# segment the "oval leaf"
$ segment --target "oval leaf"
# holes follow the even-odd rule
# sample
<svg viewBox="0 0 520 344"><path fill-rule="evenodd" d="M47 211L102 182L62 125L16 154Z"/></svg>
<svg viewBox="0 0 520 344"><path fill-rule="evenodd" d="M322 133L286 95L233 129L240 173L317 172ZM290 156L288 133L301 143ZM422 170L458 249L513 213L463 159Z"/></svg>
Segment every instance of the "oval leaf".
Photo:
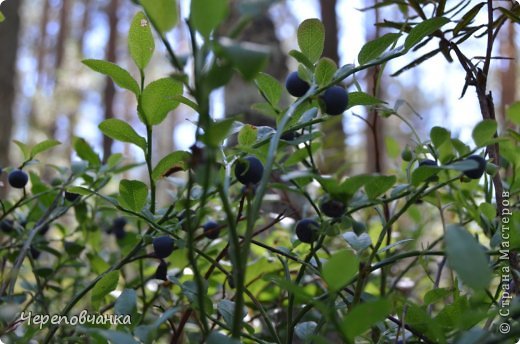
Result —
<svg viewBox="0 0 520 344"><path fill-rule="evenodd" d="M125 142L132 143L144 150L146 149L146 140L135 132L135 130L126 122L119 119L112 118L104 121L99 124L99 129L107 136L115 140Z"/></svg>
<svg viewBox="0 0 520 344"><path fill-rule="evenodd" d="M182 94L183 90L182 83L171 78L162 78L151 83L146 86L142 94L142 111L143 109L145 119L148 125L158 125L167 117L168 112L176 108L180 104L176 97Z"/></svg>
<svg viewBox="0 0 520 344"><path fill-rule="evenodd" d="M311 18L303 21L298 28L297 33L297 37L298 45L302 53L314 64L320 57L323 52L324 46L325 35L325 31L324 26L320 20L315 18Z"/></svg>
<svg viewBox="0 0 520 344"><path fill-rule="evenodd" d="M143 12L138 12L134 17L131 24L128 37L129 52L137 67L141 70L143 70L149 62L153 54L155 47L154 39L153 38L149 21Z"/></svg>
<svg viewBox="0 0 520 344"><path fill-rule="evenodd" d="M492 279L492 274L485 252L476 240L464 227L457 225L449 225L444 240L446 248L447 260L449 265L457 274L464 284L476 290L486 289Z"/></svg>
<svg viewBox="0 0 520 344"><path fill-rule="evenodd" d="M161 35L173 28L177 24L178 18L177 6L175 0L141 0L140 2L144 9L146 13L150 18Z"/></svg>
<svg viewBox="0 0 520 344"><path fill-rule="evenodd" d="M134 94L139 95L140 91L139 86L135 79L131 76L129 72L117 65L113 63L107 61L91 59L86 59L81 62L90 68L95 71L108 76L119 86L125 89L131 90Z"/></svg>
<svg viewBox="0 0 520 344"><path fill-rule="evenodd" d="M362 65L375 59L379 57L394 43L396 42L401 35L400 33L388 33L384 35L366 43L361 49L358 55L358 62Z"/></svg>
<svg viewBox="0 0 520 344"><path fill-rule="evenodd" d="M112 291L116 289L118 283L119 277L119 271L111 271L101 278L96 284L92 290L92 302L96 303L101 300Z"/></svg>
<svg viewBox="0 0 520 344"><path fill-rule="evenodd" d="M194 28L202 34L206 38L208 38L211 32L224 20L227 15L229 7L228 0L192 0L190 10L190 21Z"/></svg>
<svg viewBox="0 0 520 344"><path fill-rule="evenodd" d="M352 252L348 250L342 250L332 255L328 261L323 266L322 275L328 286L330 291L336 291L344 287L355 275L359 266L359 261L356 255Z"/></svg>
<svg viewBox="0 0 520 344"><path fill-rule="evenodd" d="M119 185L119 193L118 200L121 206L125 208L139 213L146 203L147 198L148 194L148 189L147 185L142 182L135 180L122 180Z"/></svg>
<svg viewBox="0 0 520 344"><path fill-rule="evenodd" d="M411 48L420 42L424 38L430 35L449 22L451 21L447 18L441 17L436 17L424 21L416 25L409 33L405 41L404 45L407 50Z"/></svg>
<svg viewBox="0 0 520 344"><path fill-rule="evenodd" d="M157 164L153 170L152 175L153 180L157 181L161 178L166 177L173 173L186 170L188 167L188 161L191 156L189 152L183 151L176 151L166 156Z"/></svg>

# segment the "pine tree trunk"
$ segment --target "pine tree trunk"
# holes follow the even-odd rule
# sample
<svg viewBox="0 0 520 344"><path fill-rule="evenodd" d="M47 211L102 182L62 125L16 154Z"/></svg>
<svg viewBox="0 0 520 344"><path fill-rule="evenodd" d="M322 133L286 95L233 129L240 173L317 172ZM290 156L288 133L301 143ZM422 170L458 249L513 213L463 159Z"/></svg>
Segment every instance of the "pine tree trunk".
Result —
<svg viewBox="0 0 520 344"><path fill-rule="evenodd" d="M6 20L0 24L0 41L3 47L0 56L0 119L1 123L0 128L0 167L6 166L10 164L9 154L13 123L13 107L15 96L16 64L18 45L18 36L20 29L20 20L19 11L21 1L6 1L1 8ZM0 196L4 196L5 192L5 188L0 188ZM2 180L5 184L5 174L2 174Z"/></svg>

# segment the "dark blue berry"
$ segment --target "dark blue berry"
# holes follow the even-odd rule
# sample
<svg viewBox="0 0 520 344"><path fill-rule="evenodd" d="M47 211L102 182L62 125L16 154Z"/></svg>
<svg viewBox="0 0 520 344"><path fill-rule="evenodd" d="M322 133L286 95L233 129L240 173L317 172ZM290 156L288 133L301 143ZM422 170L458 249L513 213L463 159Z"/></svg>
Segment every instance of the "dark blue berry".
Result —
<svg viewBox="0 0 520 344"><path fill-rule="evenodd" d="M466 160L472 160L477 162L479 166L475 168L470 170L464 171L464 175L471 179L480 179L484 173L485 171L486 164L486 160L482 157L478 155L471 155L473 156L469 156Z"/></svg>
<svg viewBox="0 0 520 344"><path fill-rule="evenodd" d="M325 106L325 113L331 115L339 115L343 113L347 109L348 105L348 94L344 88L339 86L332 86L326 90L322 96Z"/></svg>
<svg viewBox="0 0 520 344"><path fill-rule="evenodd" d="M8 174L8 181L10 185L14 188L18 188L21 189L25 187L28 181L28 176L24 171L20 170L14 170Z"/></svg>
<svg viewBox="0 0 520 344"><path fill-rule="evenodd" d="M65 192L64 196L67 201L72 202L76 201L80 196L79 194L66 191Z"/></svg>
<svg viewBox="0 0 520 344"><path fill-rule="evenodd" d="M167 257L173 252L174 248L174 243L175 243L174 239L168 236L161 236L153 239L153 246L155 254L156 257L161 258L165 258Z"/></svg>
<svg viewBox="0 0 520 344"><path fill-rule="evenodd" d="M293 96L296 97L300 97L304 95L309 90L310 86L307 82L303 80L298 76L298 72L294 72L290 73L287 78L285 83L287 91Z"/></svg>
<svg viewBox="0 0 520 344"><path fill-rule="evenodd" d="M213 221L209 221L203 225L204 235L209 239L215 239L219 237L220 231L219 225L215 222Z"/></svg>
<svg viewBox="0 0 520 344"><path fill-rule="evenodd" d="M320 204L320 210L327 216L332 218L336 218L340 217L344 214L346 209L346 205L341 201L333 199L329 197L324 197L324 198Z"/></svg>
<svg viewBox="0 0 520 344"><path fill-rule="evenodd" d="M235 166L234 172L236 177L238 181L245 185L253 184L257 184L261 179L263 174L264 168L260 160L253 156L248 156L238 160Z"/></svg>
<svg viewBox="0 0 520 344"><path fill-rule="evenodd" d="M301 242L307 243L311 243L317 240L320 226L317 222L311 219L301 219L296 225L296 234L298 238Z"/></svg>

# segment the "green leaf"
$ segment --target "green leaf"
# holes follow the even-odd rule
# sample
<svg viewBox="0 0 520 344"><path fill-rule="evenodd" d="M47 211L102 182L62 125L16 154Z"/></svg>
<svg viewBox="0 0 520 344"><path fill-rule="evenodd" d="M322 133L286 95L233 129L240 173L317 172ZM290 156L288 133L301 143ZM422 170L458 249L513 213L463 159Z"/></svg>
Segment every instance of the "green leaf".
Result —
<svg viewBox="0 0 520 344"><path fill-rule="evenodd" d="M473 130L472 135L474 141L477 147L481 147L486 146L488 141L492 140L497 130L497 121L489 119L485 119L477 124Z"/></svg>
<svg viewBox="0 0 520 344"><path fill-rule="evenodd" d="M437 288L429 291L425 294L424 299L424 304L427 305L435 303L445 298L450 295L452 295L450 291L444 288Z"/></svg>
<svg viewBox="0 0 520 344"><path fill-rule="evenodd" d="M172 78L163 78L152 82L146 86L142 94L141 101L145 119L148 125L158 125L165 119L169 111L173 110L179 105L179 101L175 97L183 93L183 88L182 83Z"/></svg>
<svg viewBox="0 0 520 344"><path fill-rule="evenodd" d="M122 120L113 118L105 120L98 125L99 129L107 136L117 141L132 143L144 150L146 149L146 140L135 132L135 130L126 122Z"/></svg>
<svg viewBox="0 0 520 344"><path fill-rule="evenodd" d="M18 146L21 151L23 155L25 160L29 160L30 158L30 150L29 146L22 142L17 140L13 140L14 143Z"/></svg>
<svg viewBox="0 0 520 344"><path fill-rule="evenodd" d="M161 35L173 28L177 24L178 20L178 16L176 0L140 0L140 4L144 7L146 13L152 21L157 29Z"/></svg>
<svg viewBox="0 0 520 344"><path fill-rule="evenodd" d="M194 28L202 34L206 38L208 38L211 32L224 20L227 15L229 6L229 0L192 0L190 10L190 21Z"/></svg>
<svg viewBox="0 0 520 344"><path fill-rule="evenodd" d="M351 340L362 334L377 323L384 320L391 312L391 304L389 300L385 299L381 299L374 301L370 301L359 304L352 309L343 319L340 325L343 332L346 337Z"/></svg>
<svg viewBox="0 0 520 344"><path fill-rule="evenodd" d="M375 105L384 104L385 102L375 97L364 92L350 92L348 97L349 101L347 110L355 106L361 105L366 106L370 106Z"/></svg>
<svg viewBox="0 0 520 344"><path fill-rule="evenodd" d="M371 176L369 180L365 185L365 190L369 199L373 199L384 193L390 189L394 185L396 181L396 176Z"/></svg>
<svg viewBox="0 0 520 344"><path fill-rule="evenodd" d="M326 85L331 82L337 69L336 63L332 60L328 58L324 57L319 60L316 66L315 72L315 76L317 84L321 87Z"/></svg>
<svg viewBox="0 0 520 344"><path fill-rule="evenodd" d="M436 126L431 129L430 133L430 137L433 144L436 148L439 148L446 140L450 139L451 135L449 131L447 129L440 127Z"/></svg>
<svg viewBox="0 0 520 344"><path fill-rule="evenodd" d="M129 52L137 67L142 71L149 62L153 54L155 47L155 45L151 30L150 23L143 12L138 12L134 17L131 24L128 37Z"/></svg>
<svg viewBox="0 0 520 344"><path fill-rule="evenodd" d="M169 154L160 160L153 170L152 175L153 180L156 181L160 179L178 171L184 171L188 169L188 163L191 156L189 152L183 151L177 151Z"/></svg>
<svg viewBox="0 0 520 344"><path fill-rule="evenodd" d="M441 169L437 166L430 166L424 165L417 168L412 172L411 181L412 185L416 186L425 181L429 178L437 173Z"/></svg>
<svg viewBox="0 0 520 344"><path fill-rule="evenodd" d="M461 19L457 24L453 30L453 34L456 36L463 29L473 20L480 11L482 7L486 5L486 3L485 2L481 2L472 8L467 12L465 13Z"/></svg>
<svg viewBox="0 0 520 344"><path fill-rule="evenodd" d="M123 88L131 91L138 96L140 92L139 86L135 79L131 76L129 72L117 65L113 63L107 61L91 59L86 59L81 62L90 68L95 71L108 76L119 86Z"/></svg>
<svg viewBox="0 0 520 344"><path fill-rule="evenodd" d="M217 308L218 312L221 314L224 319L225 323L232 327L233 324L233 320L235 309L235 302L233 302L229 300L223 299L218 303ZM245 307L243 310L243 316L244 318L247 314L247 310Z"/></svg>
<svg viewBox="0 0 520 344"><path fill-rule="evenodd" d="M282 92L282 87L277 79L268 74L260 72L256 77L255 82L259 90L265 98L271 105L276 106L279 102L281 98Z"/></svg>
<svg viewBox="0 0 520 344"><path fill-rule="evenodd" d="M297 37L298 45L301 51L310 61L310 62L315 63L320 57L323 52L324 47L325 33L325 29L323 24L320 20L315 18L311 18L303 21L299 26L297 32Z"/></svg>
<svg viewBox="0 0 520 344"><path fill-rule="evenodd" d="M119 279L119 271L111 271L101 278L92 289L92 303L96 303L100 301L107 295L112 291L116 289Z"/></svg>
<svg viewBox="0 0 520 344"><path fill-rule="evenodd" d="M398 40L401 35L400 33L388 33L384 35L366 43L361 49L358 55L358 62L362 65L375 59L379 57L393 44Z"/></svg>
<svg viewBox="0 0 520 344"><path fill-rule="evenodd" d="M322 275L328 286L329 290L333 291L337 291L344 287L355 275L359 267L359 261L356 255L352 251L346 250L342 250L333 254L326 263L323 264Z"/></svg>
<svg viewBox="0 0 520 344"><path fill-rule="evenodd" d="M353 195L366 183L371 179L371 175L358 175L349 178L342 182L339 188L339 192L348 194Z"/></svg>
<svg viewBox="0 0 520 344"><path fill-rule="evenodd" d="M208 336L206 340L206 344L240 344L240 341L224 335L224 334L217 332L211 332L209 336Z"/></svg>
<svg viewBox="0 0 520 344"><path fill-rule="evenodd" d="M99 156L86 141L82 138L75 137L73 140L74 149L79 157L83 160L88 162L90 166L95 167L101 165L101 160Z"/></svg>
<svg viewBox="0 0 520 344"><path fill-rule="evenodd" d="M268 60L269 54L269 50L266 46L254 43L246 42L236 42L229 39L221 39L220 41L219 54L231 62L234 67L240 72L244 79L249 81L254 79L265 66Z"/></svg>
<svg viewBox="0 0 520 344"><path fill-rule="evenodd" d="M50 139L41 142L32 147L31 151L30 152L30 156L31 160L33 158L40 153L41 153L56 146L61 144L61 142L56 140Z"/></svg>
<svg viewBox="0 0 520 344"><path fill-rule="evenodd" d="M408 50L420 42L424 38L430 35L439 29L450 21L450 20L444 17L436 17L421 22L411 29L405 41L404 46L406 50Z"/></svg>
<svg viewBox="0 0 520 344"><path fill-rule="evenodd" d="M119 185L119 193L118 200L121 206L127 209L137 212L141 211L144 206L145 206L148 194L148 189L147 185L140 181L136 180L130 180L122 179Z"/></svg>
<svg viewBox="0 0 520 344"><path fill-rule="evenodd" d="M295 50L290 50L289 52L289 56L293 57L294 59L311 70L315 69L313 64L304 54L299 51Z"/></svg>
<svg viewBox="0 0 520 344"><path fill-rule="evenodd" d="M2 23L5 19L5 18L4 14L0 11L0 23Z"/></svg>
<svg viewBox="0 0 520 344"><path fill-rule="evenodd" d="M203 137L205 143L211 146L216 147L220 145L224 139L228 137L233 126L235 121L232 119L227 119L219 121L210 124L206 134Z"/></svg>
<svg viewBox="0 0 520 344"><path fill-rule="evenodd" d="M257 133L258 129L254 126L249 124L245 124L239 132L238 135L238 141L239 145L244 146L249 146L253 145L256 141L257 137Z"/></svg>
<svg viewBox="0 0 520 344"><path fill-rule="evenodd" d="M121 315L132 315L136 309L136 291L133 289L124 289L120 295L117 299L115 303L115 313Z"/></svg>
<svg viewBox="0 0 520 344"><path fill-rule="evenodd" d="M131 334L125 332L112 330L107 330L96 328L87 328L79 325L78 331L89 334L89 337L96 338L94 335L100 336L106 340L113 344L138 344Z"/></svg>
<svg viewBox="0 0 520 344"><path fill-rule="evenodd" d="M447 229L444 240L446 248L447 260L449 265L457 274L463 283L477 291L488 287L492 277L492 272L488 264L486 255L474 237L463 227L459 225L450 225Z"/></svg>

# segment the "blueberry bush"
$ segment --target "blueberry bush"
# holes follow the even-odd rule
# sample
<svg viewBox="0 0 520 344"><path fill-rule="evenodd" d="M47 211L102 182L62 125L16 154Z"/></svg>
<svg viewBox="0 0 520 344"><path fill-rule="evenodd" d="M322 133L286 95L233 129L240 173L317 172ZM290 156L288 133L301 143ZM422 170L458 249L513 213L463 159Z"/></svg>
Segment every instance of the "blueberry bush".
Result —
<svg viewBox="0 0 520 344"><path fill-rule="evenodd" d="M51 139L32 146L16 141L25 159L16 166L4 167L11 190L9 198L1 200L1 339L7 343L37 342L144 343L511 343L520 337L519 269L517 252L520 245L519 178L520 102L507 109L510 126L499 133L488 78L495 36L506 21L519 22L520 9L505 2L383 1L379 7L397 7L408 20L378 24L392 31L365 44L358 56L358 63L340 66L323 56L324 26L318 19L305 19L297 29L298 50L289 51L299 66L282 82L263 72L268 52L261 47L216 34L228 11L227 0L192 0L187 22L191 36L191 55L178 56L165 34L178 24L175 0L141 0L128 32L128 51L140 74L136 75L111 62L91 59L82 60L85 66L106 76L136 97L136 115L147 131L143 137L128 123L115 117L99 123L99 131L112 139L133 145L142 152L142 159L129 165L122 154L113 154L104 162L86 140L76 136L73 146L78 158L71 166L51 166L62 176L49 182L40 173L39 155L60 143ZM410 125L394 106L365 89L356 80L357 73L375 67L380 79L388 62L412 53L421 53L432 40L440 45L405 67L409 69L440 53L466 71L465 90L475 90L483 119L473 129L471 142L463 142L444 127L432 127L429 137L420 138L410 124L413 145L402 147L401 170L389 174L322 175L314 160L320 149L320 124L356 106L376 111L381 118L396 117ZM232 117L216 120L210 116L210 92L227 84L234 72L256 85L265 102L251 106L276 120L275 128L250 125ZM197 113L195 144L187 151L175 151L163 157L154 156L153 137L156 129L181 102ZM86 309L89 314L127 315L131 321L114 325L88 322L79 324L22 322L21 313L72 316ZM165 46L173 73L150 81L146 71L158 41ZM483 58L467 58L461 46L466 40L481 43ZM126 172L146 168L147 180L124 179ZM296 209L287 194L303 200L302 209ZM281 100L289 94L294 97L286 108ZM236 135L238 144L230 146L226 141ZM169 197L167 204L160 204L158 197ZM478 23L483 14L487 21Z"/></svg>

